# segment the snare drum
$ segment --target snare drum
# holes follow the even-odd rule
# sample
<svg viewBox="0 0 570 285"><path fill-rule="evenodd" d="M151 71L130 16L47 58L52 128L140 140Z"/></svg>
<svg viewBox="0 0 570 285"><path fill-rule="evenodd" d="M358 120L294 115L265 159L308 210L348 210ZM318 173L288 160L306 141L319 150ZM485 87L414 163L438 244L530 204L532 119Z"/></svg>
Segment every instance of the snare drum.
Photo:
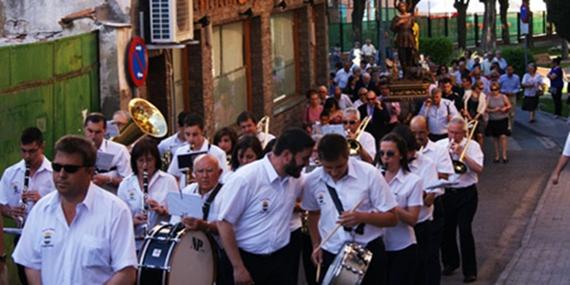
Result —
<svg viewBox="0 0 570 285"><path fill-rule="evenodd" d="M144 241L139 259L139 268L137 276L137 284L153 284L172 285L183 284L210 285L215 283L216 277L217 264L215 242L209 235L199 231L188 231L181 227L174 225L166 224L168 225L158 225L154 227Z"/></svg>
<svg viewBox="0 0 570 285"><path fill-rule="evenodd" d="M372 252L359 244L353 243L346 243L343 247L332 263L329 267L325 276L322 284L326 285L333 284L344 285L361 284L365 274L372 259Z"/></svg>

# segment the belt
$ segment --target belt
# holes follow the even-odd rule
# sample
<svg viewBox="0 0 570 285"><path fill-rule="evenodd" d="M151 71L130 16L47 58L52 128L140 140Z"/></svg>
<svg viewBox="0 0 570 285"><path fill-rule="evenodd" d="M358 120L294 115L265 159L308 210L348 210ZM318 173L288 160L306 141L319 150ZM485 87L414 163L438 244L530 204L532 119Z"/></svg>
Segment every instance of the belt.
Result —
<svg viewBox="0 0 570 285"><path fill-rule="evenodd" d="M454 188L447 188L445 189L447 193L448 192L455 193L464 191L474 189L476 189L476 184L473 184L466 187Z"/></svg>

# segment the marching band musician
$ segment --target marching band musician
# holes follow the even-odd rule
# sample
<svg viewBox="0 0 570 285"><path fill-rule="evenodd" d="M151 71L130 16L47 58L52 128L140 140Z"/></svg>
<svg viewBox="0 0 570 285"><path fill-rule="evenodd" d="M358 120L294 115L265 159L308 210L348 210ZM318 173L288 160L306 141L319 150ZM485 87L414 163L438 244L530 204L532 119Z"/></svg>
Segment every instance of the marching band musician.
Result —
<svg viewBox="0 0 570 285"><path fill-rule="evenodd" d="M409 127L401 125L396 127L393 131L402 137L408 148L407 158L410 172L419 176L422 180L424 188L423 197L423 205L420 209L418 220L414 227L418 251L418 264L413 283L417 285L428 284L428 279L434 274L440 275L439 267L435 272L427 272L431 268L429 256L430 252L433 251L432 246L436 246L439 251L439 245L435 245L432 241L433 240L432 229L433 212L434 208L433 203L436 197L443 194L443 188L429 189L428 191L427 187L438 183L438 177L436 164L428 157L417 152L418 144Z"/></svg>
<svg viewBox="0 0 570 285"><path fill-rule="evenodd" d="M106 120L102 113L89 113L85 119L84 126L84 133L85 137L92 141L97 149L97 158L96 173L93 177L93 182L97 185L115 192L122 179L132 173L129 162L130 158L129 152L125 146L104 138L106 127Z"/></svg>
<svg viewBox="0 0 570 285"><path fill-rule="evenodd" d="M17 224L25 221L26 215L31 209L25 205L30 204L30 206L34 204L42 197L55 190L55 186L52 179L52 170L50 161L44 155L44 141L42 132L37 127L30 127L23 131L20 138L20 147L22 159L17 163L7 168L4 172L0 181L0 203L2 206L2 212L4 216L10 217L15 220ZM19 277L23 284L27 284L23 266L18 266ZM0 261L6 261L6 256L3 250L0 256ZM14 243L17 244L19 237L15 236Z"/></svg>
<svg viewBox="0 0 570 285"><path fill-rule="evenodd" d="M248 134L257 136L261 143L263 147L269 142L276 137L270 133L258 132L257 127L257 121L252 113L248 111L244 111L238 115L237 120L237 124L241 130L241 137Z"/></svg>
<svg viewBox="0 0 570 285"><path fill-rule="evenodd" d="M187 144L177 149L173 156L172 162L168 168L168 172L176 177L178 181L180 190L181 189L194 181L187 181L187 173L184 171L192 171L179 168L178 156L187 154L203 154L208 153L214 155L219 161L223 171L225 171L226 159L226 153L218 147L209 143L208 139L204 135L204 122L203 118L195 114L190 114L185 117L183 124L184 128L184 133L186 138Z"/></svg>
<svg viewBox="0 0 570 285"><path fill-rule="evenodd" d="M369 163L373 163L373 161L376 155L376 142L374 138L371 134L364 130L362 130L357 142L362 146L359 149L357 158ZM343 123L344 127L347 132L347 139L355 139L356 133L360 126L361 120L359 111L356 108L350 107L343 111Z"/></svg>
<svg viewBox="0 0 570 285"><path fill-rule="evenodd" d="M175 178L171 175L160 170L162 163L157 146L153 139L149 138L143 138L136 143L132 150L130 165L133 170L133 174L125 178L119 186L117 195L128 205L131 210L135 233L136 247L140 251L146 233L156 225L163 221L168 221L169 214L165 205L166 197L168 192L177 192L177 184Z"/></svg>
<svg viewBox="0 0 570 285"><path fill-rule="evenodd" d="M454 160L458 160L463 153L463 162L468 170L462 174L456 173L450 176L449 181L457 183L453 188L446 188L443 198L445 220L444 233L444 238L442 246L442 259L444 266L442 273L444 275L451 275L459 267L460 259L462 264L462 269L465 283L477 281L477 269L475 251L475 244L472 232L472 222L477 209L478 197L476 185L478 181L478 175L482 173L484 155L479 145L475 140L466 140L467 124L461 117L455 117L450 121L449 128L449 139L438 141L437 145L449 149L450 153ZM457 249L456 234L456 228L459 228L459 238L461 246L461 260Z"/></svg>
<svg viewBox="0 0 570 285"><path fill-rule="evenodd" d="M395 227L387 228L384 238L388 255L388 283L393 285L402 284L414 284L414 278L417 266L417 243L415 234L413 228L418 221L419 213L423 203L423 186L421 178L411 172L408 163L408 150L405 142L400 136L394 133L389 133L381 140L379 154L383 165L385 169L385 178L398 204L394 211L400 220Z"/></svg>
<svg viewBox="0 0 570 285"><path fill-rule="evenodd" d="M396 225L397 217L395 212L396 202L380 172L376 168L369 164L349 157L349 152L346 140L342 136L335 134L327 134L320 140L317 148L320 162L322 166L313 171L305 177L305 181L302 205L304 209L309 211L308 225L313 247L313 261L322 267L320 281L342 247L347 241L354 240L358 243L366 246L373 254L369 268L364 277L362 284L387 284L387 258L383 242L384 228ZM345 228L337 231L320 247L321 239L329 235L335 226L340 223ZM347 211L357 206L355 211Z"/></svg>
<svg viewBox="0 0 570 285"><path fill-rule="evenodd" d="M183 146L187 143L184 132L184 120L189 113L189 112L182 111L178 114L177 119L177 131L176 133L161 141L158 145L159 152L162 158L166 153L170 152L173 156L177 149Z"/></svg>
<svg viewBox="0 0 570 285"><path fill-rule="evenodd" d="M299 178L303 169L308 163L315 142L303 129L288 129L276 141L273 151L260 160L251 163L239 168L223 186L220 212L218 218L218 228L222 242L233 268L233 276L236 284L287 284L288 274L291 270L287 255L290 251L287 247L290 240L290 223L297 198L301 196L302 182Z"/></svg>
<svg viewBox="0 0 570 285"><path fill-rule="evenodd" d="M134 284L136 275L137 258L136 257L132 219L128 207L119 198L92 183L92 178L97 154L97 150L89 140L76 136L65 136L56 143L54 159L52 165L54 182L57 189L44 197L33 208L23 229L21 239L13 254L14 261L26 267L26 273L29 284L60 284L64 285L87 284Z"/></svg>

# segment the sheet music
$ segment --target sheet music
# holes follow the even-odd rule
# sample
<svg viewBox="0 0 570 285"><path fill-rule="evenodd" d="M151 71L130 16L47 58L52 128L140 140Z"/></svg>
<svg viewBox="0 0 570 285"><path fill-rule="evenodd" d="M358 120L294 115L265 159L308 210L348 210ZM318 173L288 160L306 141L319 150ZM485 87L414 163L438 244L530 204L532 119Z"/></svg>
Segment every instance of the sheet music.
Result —
<svg viewBox="0 0 570 285"><path fill-rule="evenodd" d="M169 213L173 216L187 216L202 219L203 215L202 208L203 203L200 197L195 195L180 193L172 192L168 192L166 199L168 206Z"/></svg>
<svg viewBox="0 0 570 285"><path fill-rule="evenodd" d="M114 157L114 155L110 153L102 152L97 152L96 167L97 169L107 171L111 170Z"/></svg>
<svg viewBox="0 0 570 285"><path fill-rule="evenodd" d="M341 124L330 124L328 125L323 125L319 128L321 128L321 133L322 135L331 134L338 134L344 137L346 136L346 132L343 125Z"/></svg>

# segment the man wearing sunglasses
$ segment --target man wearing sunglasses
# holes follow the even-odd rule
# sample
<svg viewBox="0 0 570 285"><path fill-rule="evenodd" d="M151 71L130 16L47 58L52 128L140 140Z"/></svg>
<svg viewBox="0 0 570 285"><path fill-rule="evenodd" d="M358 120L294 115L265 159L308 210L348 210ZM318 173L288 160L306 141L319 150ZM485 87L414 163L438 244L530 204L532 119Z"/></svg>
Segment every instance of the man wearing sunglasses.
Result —
<svg viewBox="0 0 570 285"><path fill-rule="evenodd" d="M343 113L343 124L345 129L347 133L347 139L356 139L359 134L358 141L360 146L356 157L361 160L372 164L376 154L376 143L374 138L371 134L364 130L362 130L360 134L356 133L359 128L361 124L360 114L356 108L351 107L344 110Z"/></svg>
<svg viewBox="0 0 570 285"><path fill-rule="evenodd" d="M135 284L137 259L135 249L133 225L130 211L125 203L117 197L92 183L97 152L90 140L77 136L65 136L56 143L54 160L52 164L54 182L57 190L47 195L35 205L23 229L21 239L13 254L14 261L26 267L26 274L29 284Z"/></svg>
<svg viewBox="0 0 570 285"><path fill-rule="evenodd" d="M20 225L24 222L27 214L38 200L42 197L56 189L52 179L52 170L50 161L44 155L44 142L42 133L37 127L30 127L23 131L20 138L20 151L22 159L17 163L11 166L5 170L0 183L0 201L3 215L12 218ZM18 271L23 284L27 284L23 267L19 267ZM1 253L0 260L5 260L5 254ZM18 236L13 242L18 243Z"/></svg>
<svg viewBox="0 0 570 285"><path fill-rule="evenodd" d="M385 104L380 100L375 92L370 89L366 95L366 104L360 106L358 109L361 118L365 118L367 116L372 116L372 118L365 130L371 134L372 134L376 141L380 141L383 136L388 132L388 124L390 120L390 115L386 108Z"/></svg>
<svg viewBox="0 0 570 285"><path fill-rule="evenodd" d="M85 137L92 141L97 149L97 157L96 174L92 177L95 184L116 193L118 186L123 179L132 173L130 165L130 155L128 149L123 145L104 138L106 130L106 120L102 113L89 113L84 122L84 133Z"/></svg>

